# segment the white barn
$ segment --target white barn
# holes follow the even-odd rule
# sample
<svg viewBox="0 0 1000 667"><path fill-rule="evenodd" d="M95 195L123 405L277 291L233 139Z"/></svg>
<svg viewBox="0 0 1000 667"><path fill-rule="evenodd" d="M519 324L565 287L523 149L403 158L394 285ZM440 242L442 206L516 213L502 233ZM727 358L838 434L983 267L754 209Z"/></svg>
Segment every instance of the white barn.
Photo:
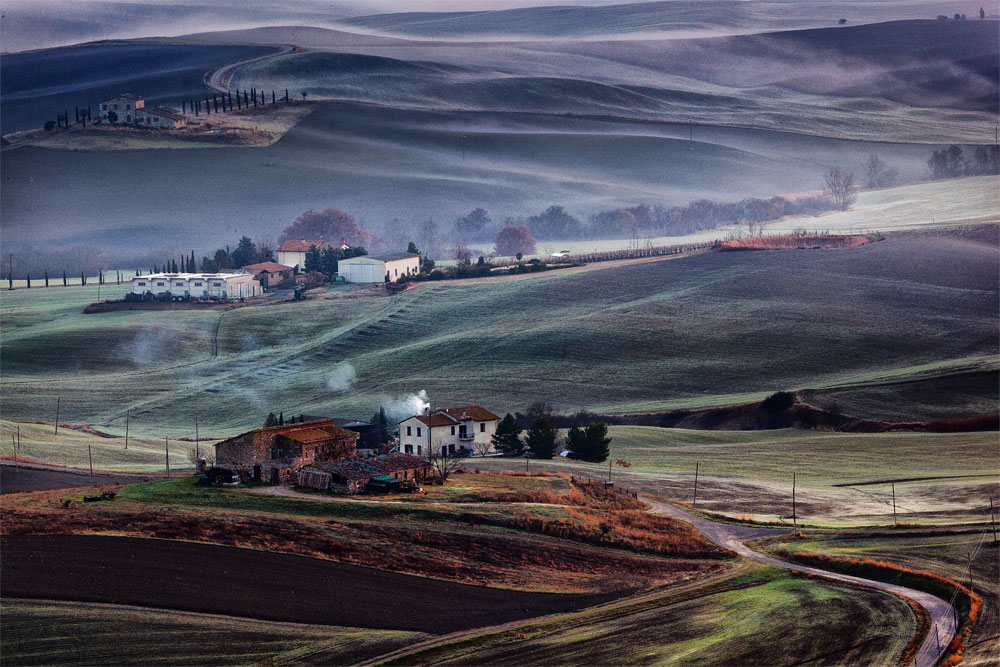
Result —
<svg viewBox="0 0 1000 667"><path fill-rule="evenodd" d="M419 254L401 252L376 255L366 255L340 260L338 264L338 273L351 283L383 283L389 281L394 281L402 275L414 275L419 273Z"/></svg>
<svg viewBox="0 0 1000 667"><path fill-rule="evenodd" d="M468 406L455 408L444 408L411 417L399 422L399 452L425 457L432 453L436 456L452 456L464 449L470 452L478 452L483 446L491 453L496 453L492 446L492 439L500 418L488 410L479 406Z"/></svg>
<svg viewBox="0 0 1000 667"><path fill-rule="evenodd" d="M184 298L233 300L257 296L262 293L260 284L253 274L246 273L156 273L131 278L131 294L137 297L164 297L168 295L172 297Z"/></svg>

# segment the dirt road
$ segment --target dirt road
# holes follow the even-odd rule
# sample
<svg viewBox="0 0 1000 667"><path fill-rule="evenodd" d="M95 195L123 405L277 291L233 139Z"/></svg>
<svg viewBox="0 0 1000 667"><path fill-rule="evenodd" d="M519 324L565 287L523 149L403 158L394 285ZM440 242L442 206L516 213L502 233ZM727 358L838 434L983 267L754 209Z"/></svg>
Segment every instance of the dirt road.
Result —
<svg viewBox="0 0 1000 667"><path fill-rule="evenodd" d="M707 538L719 546L732 550L742 557L764 564L822 577L827 579L876 589L901 595L916 602L927 611L931 619L931 626L912 663L916 667L922 667L934 665L957 631L957 616L951 606L945 601L933 595L905 587L823 570L788 562L754 551L745 545L745 541L773 534L788 533L786 529L774 529L718 523L697 516L673 504L645 498L651 512L668 516L691 523Z"/></svg>
<svg viewBox="0 0 1000 667"><path fill-rule="evenodd" d="M275 45L279 47L279 51L266 55L236 62L225 65L213 71L206 74L204 78L206 85L211 89L221 93L229 93L229 86L233 73L239 68L247 64L287 54L298 50L298 47L291 45Z"/></svg>

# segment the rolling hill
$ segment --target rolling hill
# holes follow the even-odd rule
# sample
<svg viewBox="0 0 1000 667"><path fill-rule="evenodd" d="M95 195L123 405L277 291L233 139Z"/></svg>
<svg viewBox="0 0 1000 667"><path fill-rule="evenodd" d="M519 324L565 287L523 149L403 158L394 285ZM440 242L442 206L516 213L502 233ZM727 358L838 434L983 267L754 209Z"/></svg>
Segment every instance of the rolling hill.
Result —
<svg viewBox="0 0 1000 667"><path fill-rule="evenodd" d="M988 367L997 347L996 245L958 236L903 234L857 249L808 252L711 253L684 259L499 281L425 284L392 298L379 291L337 292L299 304L248 308L227 312L125 312L85 317L79 312L91 287L0 294L5 313L3 411L9 419L32 420L60 395L65 418L115 431L129 408L136 433L188 435L195 417L216 437L255 424L269 411L342 414L358 418L424 389L434 404L481 403L499 411L521 409L533 400L548 400L567 413L582 408L610 412L645 411L758 399L779 389L857 385L922 373L929 366ZM355 368L358 380L347 393L330 390L326 379L344 361ZM996 402L995 392L977 400Z"/></svg>
<svg viewBox="0 0 1000 667"><path fill-rule="evenodd" d="M203 75L206 71L230 62L260 56L274 51L273 47L245 45L192 45L145 43L98 43L19 54L4 54L0 59L0 93L3 97L0 125L4 134L38 128L47 120L55 120L56 114L68 109L72 120L74 107L91 107L96 115L98 102L123 92L129 92L145 96L148 105L180 106L181 98L204 95Z"/></svg>

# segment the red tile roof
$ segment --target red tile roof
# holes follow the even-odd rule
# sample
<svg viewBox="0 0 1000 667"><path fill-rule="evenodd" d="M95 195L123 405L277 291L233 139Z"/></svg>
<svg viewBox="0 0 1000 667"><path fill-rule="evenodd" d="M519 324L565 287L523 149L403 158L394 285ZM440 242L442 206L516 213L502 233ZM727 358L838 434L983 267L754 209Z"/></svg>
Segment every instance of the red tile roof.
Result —
<svg viewBox="0 0 1000 667"><path fill-rule="evenodd" d="M444 414L438 413L434 413L430 415L415 415L414 417L423 423L429 426L441 426L454 425L459 421Z"/></svg>
<svg viewBox="0 0 1000 667"><path fill-rule="evenodd" d="M306 470L313 468L344 477L345 478L356 481L364 481L384 474L383 469L374 463L356 459L351 459L342 461L313 463L302 469Z"/></svg>
<svg viewBox="0 0 1000 667"><path fill-rule="evenodd" d="M320 249L327 247L328 243L324 241L314 240L287 240L278 247L277 251L290 252L306 252L310 250L313 245Z"/></svg>
<svg viewBox="0 0 1000 667"><path fill-rule="evenodd" d="M406 454L391 454L384 460L378 460L375 464L384 470L389 473L407 470L415 470L423 468L430 467L430 463L425 459Z"/></svg>
<svg viewBox="0 0 1000 667"><path fill-rule="evenodd" d="M168 118L174 120L183 120L187 117L176 110L163 107L157 107L155 108L145 108L141 110L146 113L152 115Z"/></svg>
<svg viewBox="0 0 1000 667"><path fill-rule="evenodd" d="M242 268L253 270L251 271L266 271L271 273L285 271L289 271L293 270L293 267L283 265L279 263L271 261L267 261L246 266Z"/></svg>
<svg viewBox="0 0 1000 667"><path fill-rule="evenodd" d="M443 412L456 419L462 419L464 415L473 420L482 421L499 420L498 416L480 406L465 406L467 407L447 408L442 408L438 411Z"/></svg>

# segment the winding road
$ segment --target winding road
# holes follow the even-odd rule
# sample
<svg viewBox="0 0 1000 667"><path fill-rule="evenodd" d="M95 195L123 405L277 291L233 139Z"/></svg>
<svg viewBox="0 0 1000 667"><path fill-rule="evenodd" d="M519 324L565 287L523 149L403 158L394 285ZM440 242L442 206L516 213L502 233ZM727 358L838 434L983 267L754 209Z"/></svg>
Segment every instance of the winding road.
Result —
<svg viewBox="0 0 1000 667"><path fill-rule="evenodd" d="M957 631L957 617L953 608L944 600L928 593L905 587L828 571L784 561L753 550L746 546L745 541L769 535L787 533L787 529L771 529L720 523L699 517L672 504L647 498L642 498L650 507L650 512L667 516L693 524L708 539L717 545L731 550L744 558L763 564L812 575L835 581L871 588L897 594L913 600L927 611L930 617L930 627L912 662L915 667L928 667L935 664Z"/></svg>
<svg viewBox="0 0 1000 667"><path fill-rule="evenodd" d="M298 46L281 44L283 45L273 45L279 47L279 51L266 55L227 64L208 73L204 77L205 83L210 89L222 93L226 93L230 92L229 86L232 76L237 69L247 64L291 53L300 50Z"/></svg>

